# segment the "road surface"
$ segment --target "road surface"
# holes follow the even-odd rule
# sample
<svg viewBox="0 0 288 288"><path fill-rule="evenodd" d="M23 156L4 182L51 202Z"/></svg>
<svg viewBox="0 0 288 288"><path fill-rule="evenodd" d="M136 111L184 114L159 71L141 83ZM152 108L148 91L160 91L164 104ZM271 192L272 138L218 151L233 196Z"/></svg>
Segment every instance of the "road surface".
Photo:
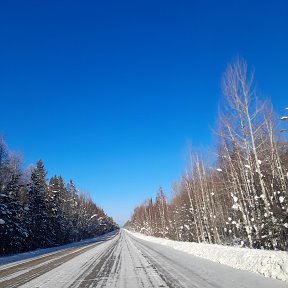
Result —
<svg viewBox="0 0 288 288"><path fill-rule="evenodd" d="M121 288L154 287L185 287L192 288L249 287L274 288L287 287L287 283L263 277L250 272L237 270L230 267L192 256L168 247L135 238L121 229L121 232L107 240L79 247L75 247L7 265L0 266L0 287L25 287L29 288L42 287L56 288L61 287L117 287Z"/></svg>

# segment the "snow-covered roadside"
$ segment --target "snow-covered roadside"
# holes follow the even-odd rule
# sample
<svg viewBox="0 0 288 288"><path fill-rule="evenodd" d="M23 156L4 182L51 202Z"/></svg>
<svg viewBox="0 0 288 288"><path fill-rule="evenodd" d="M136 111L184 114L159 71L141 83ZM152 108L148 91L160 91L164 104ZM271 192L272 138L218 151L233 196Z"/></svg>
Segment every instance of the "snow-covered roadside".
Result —
<svg viewBox="0 0 288 288"><path fill-rule="evenodd" d="M75 242L68 244L49 248L39 249L32 251L16 254L10 256L6 256L0 257L0 265L4 265L20 261L29 260L35 257L44 255L45 256L58 252L58 251L70 248L84 245L89 244L96 242L107 240L114 236L120 230L117 230L110 232L94 238L83 240L79 242Z"/></svg>
<svg viewBox="0 0 288 288"><path fill-rule="evenodd" d="M224 246L212 244L202 244L196 243L175 241L166 239L143 235L144 234L132 232L127 230L125 230L133 236L147 241L171 247L178 250L219 263L228 265L234 268L254 272L269 277L281 280L288 282L288 253L283 251L270 251L253 249Z"/></svg>

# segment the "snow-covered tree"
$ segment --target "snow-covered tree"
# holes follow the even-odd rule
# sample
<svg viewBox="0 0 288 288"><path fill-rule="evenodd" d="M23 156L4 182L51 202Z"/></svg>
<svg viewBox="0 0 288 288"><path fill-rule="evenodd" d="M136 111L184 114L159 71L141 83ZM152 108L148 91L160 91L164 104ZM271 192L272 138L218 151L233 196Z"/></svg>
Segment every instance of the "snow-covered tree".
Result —
<svg viewBox="0 0 288 288"><path fill-rule="evenodd" d="M46 177L47 173L41 160L39 160L36 165L36 167L32 170L30 183L29 184L29 213L30 245L31 249L50 246L52 244L47 236L48 232L48 226L47 203L45 198L47 191Z"/></svg>
<svg viewBox="0 0 288 288"><path fill-rule="evenodd" d="M238 59L235 63L229 64L223 78L223 88L224 104L219 113L218 141L214 166L210 161L204 161L198 152L190 156L190 167L175 186L175 193L170 203L165 207L160 206L159 195L156 199L157 205L152 206L153 214L158 219L150 224L147 206L145 202L136 208L131 219L127 224L127 228L161 237L169 237L176 240L247 246L254 248L275 249L288 250L288 142L277 134L277 119L268 101L261 103L256 95L253 83L253 73L250 73L246 62ZM168 223L164 226L169 229L163 233L162 220L166 210L169 210ZM285 121L288 117L284 116L280 120Z"/></svg>

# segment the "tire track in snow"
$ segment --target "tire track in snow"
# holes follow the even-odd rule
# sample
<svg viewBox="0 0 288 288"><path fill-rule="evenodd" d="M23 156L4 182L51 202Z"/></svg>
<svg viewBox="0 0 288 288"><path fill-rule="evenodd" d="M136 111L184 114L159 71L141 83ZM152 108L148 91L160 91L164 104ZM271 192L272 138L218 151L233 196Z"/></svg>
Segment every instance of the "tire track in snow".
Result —
<svg viewBox="0 0 288 288"><path fill-rule="evenodd" d="M95 287L94 285L102 279L105 276L101 275L101 271L107 266L106 262L110 259L111 255L112 255L117 243L113 242L113 244L109 247L104 252L100 254L98 259L93 263L90 266L82 275L78 277L77 281L80 283L77 287L85 288L88 287Z"/></svg>
<svg viewBox="0 0 288 288"><path fill-rule="evenodd" d="M116 249L114 251L115 255L111 255L110 262L108 259L107 263L107 267L109 268L109 261L110 263L114 262L110 269L104 269L104 271L107 271L107 275L103 274L104 278L104 281L98 284L97 287L110 287L108 288L119 287L168 287L163 279L159 275L155 267L149 263L135 246L125 232L122 232L118 241ZM116 262L115 259L120 260Z"/></svg>
<svg viewBox="0 0 288 288"><path fill-rule="evenodd" d="M16 287L22 285L43 274L47 273L47 272L56 268L64 263L81 254L101 244L98 242L80 248L78 247L69 249L53 254L26 262L22 263L13 266L0 271L0 287ZM67 254L67 250L71 253Z"/></svg>
<svg viewBox="0 0 288 288"><path fill-rule="evenodd" d="M35 287L48 288L89 287L98 288L102 287L113 288L165 287L172 288L188 287L195 288L206 288L235 287L242 288L261 287L266 288L275 287L279 288L286 287L284 282L266 278L203 259L172 249L172 248L138 239L122 230L117 236L106 241L95 243L75 249L65 250L39 258L13 265L0 270L0 287L21 287L30 288Z"/></svg>
<svg viewBox="0 0 288 288"><path fill-rule="evenodd" d="M125 232L121 232L112 244L98 256L97 260L90 264L85 270L77 279L71 287L78 287L82 288L95 287L99 288L105 287L114 288L124 287L122 288L131 287L169 287L159 275L156 268L152 265L147 260L135 246Z"/></svg>
<svg viewBox="0 0 288 288"><path fill-rule="evenodd" d="M186 287L183 280L187 280L191 283L191 278L195 280L195 275L190 275L192 276L188 278L184 275L178 270L172 268L174 263L169 258L164 255L161 254L150 247L149 248L140 243L136 240L133 237L133 240L138 243L136 245L143 254L142 254L149 262L153 263L152 265L156 268L161 278L166 282L169 287L174 288L179 288ZM190 283L190 288L197 288L201 287L197 284ZM160 259L165 260L165 266L161 265ZM209 287L214 288L218 288L218 286L214 286L209 284L208 288ZM169 269L165 269L164 267L168 265L169 267L169 263L171 268ZM185 269L188 267L182 266L181 269ZM152 255L151 251L155 252ZM204 282L208 282L204 279L203 278ZM207 287L208 286L203 286L203 287Z"/></svg>
<svg viewBox="0 0 288 288"><path fill-rule="evenodd" d="M153 271L156 267L151 266L149 262L147 260L147 263L142 263L144 262L140 255L139 250L132 244L131 240L128 240L126 236L125 239L129 254L132 260L134 268L136 269L137 279L139 286L137 287L146 287L147 283L145 284L143 281L143 272L149 282L149 286L148 287L159 287L159 285L155 286L155 282L154 284L150 276L154 277L158 274ZM167 287L164 283L160 285L163 287ZM133 247L134 253L132 253L132 246ZM137 258L133 257L133 255L136 256L137 254Z"/></svg>

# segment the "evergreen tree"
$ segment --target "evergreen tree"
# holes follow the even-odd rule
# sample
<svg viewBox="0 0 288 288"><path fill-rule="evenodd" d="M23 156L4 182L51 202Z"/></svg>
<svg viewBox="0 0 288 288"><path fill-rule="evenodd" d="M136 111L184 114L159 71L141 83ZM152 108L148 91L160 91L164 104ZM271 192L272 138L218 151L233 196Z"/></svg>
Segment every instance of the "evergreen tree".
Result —
<svg viewBox="0 0 288 288"><path fill-rule="evenodd" d="M29 218L30 240L30 248L32 249L46 247L54 244L50 242L48 237L49 233L48 229L47 204L45 199L45 195L47 192L47 186L45 177L47 173L44 168L43 161L39 160L36 165L36 168L33 169L31 175L31 181L29 185Z"/></svg>
<svg viewBox="0 0 288 288"><path fill-rule="evenodd" d="M79 240L78 239L78 235L77 224L79 216L78 213L78 203L79 201L78 192L72 180L70 180L66 187L66 196L64 204L64 216L66 220L66 227L68 227L66 235L66 239L70 242Z"/></svg>
<svg viewBox="0 0 288 288"><path fill-rule="evenodd" d="M1 211L0 234L0 254L10 254L17 251L18 252L25 250L25 243L28 236L28 232L26 228L24 223L21 221L23 212L23 208L20 203L18 194L20 187L19 179L20 175L18 174L12 174L10 180L2 191L1 196L0 211Z"/></svg>

